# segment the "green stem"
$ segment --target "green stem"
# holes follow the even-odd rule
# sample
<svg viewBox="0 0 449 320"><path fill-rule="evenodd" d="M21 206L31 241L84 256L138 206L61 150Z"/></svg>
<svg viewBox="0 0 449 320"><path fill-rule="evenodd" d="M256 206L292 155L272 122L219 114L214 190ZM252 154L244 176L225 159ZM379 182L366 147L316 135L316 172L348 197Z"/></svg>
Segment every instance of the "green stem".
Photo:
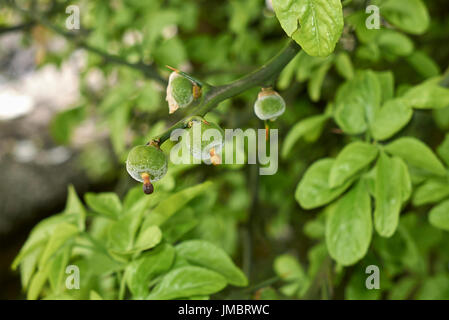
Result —
<svg viewBox="0 0 449 320"><path fill-rule="evenodd" d="M216 87L211 87L206 91L204 96L195 108L190 112L188 117L180 121L160 135L151 140L161 144L169 138L173 130L181 128L186 128L189 119L193 116L204 116L213 109L221 102L239 94L255 86L263 86L272 81L297 54L301 48L294 41L290 40L284 49L277 55L265 64L255 71L229 84Z"/></svg>

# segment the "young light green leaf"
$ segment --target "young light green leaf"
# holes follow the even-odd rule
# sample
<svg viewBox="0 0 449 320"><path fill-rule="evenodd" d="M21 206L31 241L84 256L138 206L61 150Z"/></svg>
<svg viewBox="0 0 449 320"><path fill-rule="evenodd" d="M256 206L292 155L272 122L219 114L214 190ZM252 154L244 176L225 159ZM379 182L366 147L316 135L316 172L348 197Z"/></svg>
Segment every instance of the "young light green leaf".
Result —
<svg viewBox="0 0 449 320"><path fill-rule="evenodd" d="M346 182L358 172L370 164L377 157L378 150L376 146L363 142L353 142L344 148L337 157L331 168L329 179L329 186L332 188L340 186Z"/></svg>
<svg viewBox="0 0 449 320"><path fill-rule="evenodd" d="M64 212L65 215L71 215L75 216L79 227L80 231L84 231L85 229L85 225L86 211L82 203L78 197L74 188L73 185L69 185L68 190L68 196L65 209Z"/></svg>
<svg viewBox="0 0 449 320"><path fill-rule="evenodd" d="M59 294L63 288L62 285L66 275L65 273L70 257L72 250L72 246L66 246L58 251L52 258L49 262L50 265L49 280L53 293Z"/></svg>
<svg viewBox="0 0 449 320"><path fill-rule="evenodd" d="M318 116L313 116L302 120L297 123L291 128L286 137L283 144L282 149L282 157L286 158L292 149L296 142L310 132L318 127L323 126L326 121L329 117L326 115L316 115Z"/></svg>
<svg viewBox="0 0 449 320"><path fill-rule="evenodd" d="M364 181L360 181L346 194L336 202L335 206L329 211L326 220L326 243L330 256L340 264L344 266L352 265L364 257L371 241L372 231L371 208L371 203L369 194L363 182Z"/></svg>
<svg viewBox="0 0 449 320"><path fill-rule="evenodd" d="M193 266L186 266L173 270L166 274L151 292L147 298L149 300L165 300L181 298L187 298L192 296L209 295L219 291L226 287L227 283L224 277L217 273L204 268Z"/></svg>
<svg viewBox="0 0 449 320"><path fill-rule="evenodd" d="M277 257L274 262L274 269L276 273L280 278L289 283L280 289L282 293L288 296L292 296L296 294L300 297L304 294L309 287L310 282L303 268L296 258L288 254L284 254Z"/></svg>
<svg viewBox="0 0 449 320"><path fill-rule="evenodd" d="M430 148L420 141L414 138L410 137L403 137L394 141L386 146L385 149L388 153L400 157L411 165L417 168L426 170L427 171L441 176L446 174L446 169Z"/></svg>
<svg viewBox="0 0 449 320"><path fill-rule="evenodd" d="M380 48L385 52L397 56L407 56L411 54L414 49L414 45L411 39L405 35L399 32L392 30L384 29L379 35L377 39L377 43Z"/></svg>
<svg viewBox="0 0 449 320"><path fill-rule="evenodd" d="M406 58L406 59L411 66L422 76L425 78L437 77L440 73L440 69L437 63L429 56L423 51L416 51Z"/></svg>
<svg viewBox="0 0 449 320"><path fill-rule="evenodd" d="M295 198L302 207L306 209L313 209L324 205L332 201L348 189L352 182L351 180L338 187L332 189L329 185L329 177L331 169L336 160L332 159L322 159L311 165L298 185L295 194Z"/></svg>
<svg viewBox="0 0 449 320"><path fill-rule="evenodd" d="M375 189L375 202L374 223L376 231L383 237L391 237L397 229L401 207L403 194L402 187L402 174L403 172L399 160L391 158L382 152L377 163Z"/></svg>
<svg viewBox="0 0 449 320"><path fill-rule="evenodd" d="M191 263L217 272L224 276L229 283L236 286L245 286L248 284L248 280L242 271L237 267L235 265L231 259L224 250L207 241L201 240L188 240L190 241L185 241L175 247L178 255L184 258Z"/></svg>
<svg viewBox="0 0 449 320"><path fill-rule="evenodd" d="M432 209L429 214L429 220L430 224L437 228L447 231L449 231L449 200L447 200L432 208Z"/></svg>
<svg viewBox="0 0 449 320"><path fill-rule="evenodd" d="M425 204L436 203L448 197L449 197L449 185L447 181L436 179L430 179L422 185L418 187L413 196L413 204L416 206L424 205Z"/></svg>
<svg viewBox="0 0 449 320"><path fill-rule="evenodd" d="M428 29L430 18L425 4L420 0L388 0L383 2L380 8L383 17L389 22L403 31L413 34L422 34Z"/></svg>
<svg viewBox="0 0 449 320"><path fill-rule="evenodd" d="M310 98L313 102L316 102L320 100L321 95L321 91L324 80L332 64L331 60L324 62L318 69L317 69L312 77L308 83L308 91Z"/></svg>
<svg viewBox="0 0 449 320"><path fill-rule="evenodd" d="M118 218L122 210L122 205L118 197L115 193L110 192L106 193L101 193L97 194L91 193L87 193L85 196L85 200L88 205L97 213L109 218L116 219Z"/></svg>
<svg viewBox="0 0 449 320"><path fill-rule="evenodd" d="M371 128L372 133L374 138L380 141L385 140L391 137L405 127L411 119L413 115L413 110L406 105L402 99L394 99L386 102L382 108L377 112L376 116Z"/></svg>
<svg viewBox="0 0 449 320"><path fill-rule="evenodd" d="M406 102L408 106L418 109L440 109L449 106L449 89L444 87L440 86L441 77L436 77L438 78L433 78L419 85L412 88L406 92L402 98Z"/></svg>
<svg viewBox="0 0 449 320"><path fill-rule="evenodd" d="M154 209L151 214L147 216L143 223L142 228L146 228L150 225L155 225L160 226L168 219L186 205L188 202L202 193L207 191L213 186L212 182L208 181L201 184L188 188L187 188L167 197L158 204Z"/></svg>
<svg viewBox="0 0 449 320"><path fill-rule="evenodd" d="M44 265L42 269L41 267L36 274L35 274L31 280L29 288L27 292L27 299L30 300L35 300L39 297L40 293L48 278L50 267L49 265Z"/></svg>
<svg viewBox="0 0 449 320"><path fill-rule="evenodd" d="M141 230L137 238L134 246L133 251L142 251L150 249L154 247L158 244L159 244L162 239L162 233L159 227L155 226L150 226L145 229Z"/></svg>
<svg viewBox="0 0 449 320"><path fill-rule="evenodd" d="M360 134L366 131L368 125L374 121L375 114L380 107L382 97L381 86L374 72L369 70L357 73L355 77L341 86L338 91L336 97L335 120L342 130L349 134Z"/></svg>
<svg viewBox="0 0 449 320"><path fill-rule="evenodd" d="M354 76L354 68L351 60L349 55L344 51L339 53L336 57L335 62L335 66L337 71L341 76L347 80L351 80Z"/></svg>
<svg viewBox="0 0 449 320"><path fill-rule="evenodd" d="M47 243L47 244L43 252L39 262L39 268L43 268L47 263L47 262L57 250L61 248L69 239L74 237L79 231L77 227L72 224L68 223L61 223L54 231Z"/></svg>
<svg viewBox="0 0 449 320"><path fill-rule="evenodd" d="M437 151L438 155L442 158L445 163L445 164L449 166L449 134L446 134L446 135L442 143L438 146Z"/></svg>
<svg viewBox="0 0 449 320"><path fill-rule="evenodd" d="M153 250L144 253L137 259L131 262L127 267L124 275L128 286L133 295L138 299L144 299L149 293L149 285L151 280L169 270L174 261L175 255L175 251L173 247L165 244L157 247Z"/></svg>
<svg viewBox="0 0 449 320"><path fill-rule="evenodd" d="M375 72L375 74L379 82L381 88L382 94L382 104L391 99L393 99L395 89L394 84L394 76L393 72L389 71L384 71L386 72Z"/></svg>
<svg viewBox="0 0 449 320"><path fill-rule="evenodd" d="M332 53L341 35L344 26L341 0L273 0L273 7L277 17L282 27L289 37L292 37L310 56L327 56Z"/></svg>
<svg viewBox="0 0 449 320"><path fill-rule="evenodd" d="M412 187L412 183L411 178L407 164L400 158L396 157L393 159L396 160L399 164L401 171L401 183L402 197L402 201L403 203L409 200L411 196L413 190Z"/></svg>

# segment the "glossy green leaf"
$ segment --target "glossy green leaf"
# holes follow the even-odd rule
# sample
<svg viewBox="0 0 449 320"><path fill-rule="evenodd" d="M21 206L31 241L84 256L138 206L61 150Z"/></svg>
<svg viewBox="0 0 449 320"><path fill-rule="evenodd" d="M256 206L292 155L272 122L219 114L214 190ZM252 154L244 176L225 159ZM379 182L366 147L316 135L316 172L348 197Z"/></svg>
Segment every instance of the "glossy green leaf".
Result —
<svg viewBox="0 0 449 320"><path fill-rule="evenodd" d="M332 53L341 35L344 26L341 0L273 0L273 6L277 17L282 27L289 37L292 37L309 55L316 56L327 56Z"/></svg>
<svg viewBox="0 0 449 320"><path fill-rule="evenodd" d="M344 266L352 265L364 257L367 251L371 241L372 231L371 208L371 203L369 194L362 180L355 185L352 189L336 202L334 207L328 213L326 220L326 243L330 256L340 264Z"/></svg>
<svg viewBox="0 0 449 320"><path fill-rule="evenodd" d="M207 241L201 240L188 240L190 241L185 241L175 247L178 255L182 257L192 264L200 266L217 272L226 278L229 283L236 286L245 286L248 284L248 280L242 271L237 267L235 265L231 259L224 250Z"/></svg>
<svg viewBox="0 0 449 320"><path fill-rule="evenodd" d="M296 142L303 137L308 133L312 131L318 127L322 127L328 118L328 115L316 115L318 116L313 116L302 120L297 123L291 128L286 137L283 143L282 150L282 157L285 159L293 148Z"/></svg>
<svg viewBox="0 0 449 320"><path fill-rule="evenodd" d="M122 210L122 205L118 197L115 193L109 192L107 193L101 193L97 194L91 193L87 193L85 196L85 200L88 205L91 209L97 213L109 218L116 219L118 218Z"/></svg>
<svg viewBox="0 0 449 320"><path fill-rule="evenodd" d="M374 121L371 128L372 133L374 138L379 141L384 140L390 138L397 133L408 124L411 119L413 115L413 110L406 105L403 100L399 99L388 100L377 113Z"/></svg>
<svg viewBox="0 0 449 320"><path fill-rule="evenodd" d="M377 163L375 189L375 200L374 223L376 231L383 237L391 237L396 230L399 222L399 216L401 208L403 195L402 188L402 174L401 165L397 159L391 158L382 152Z"/></svg>
<svg viewBox="0 0 449 320"><path fill-rule="evenodd" d="M150 293L147 299L150 300L164 300L182 298L186 298L201 295L209 295L217 292L223 289L227 283L225 278L218 273L204 268L193 266L185 266L173 270L166 274Z"/></svg>
<svg viewBox="0 0 449 320"><path fill-rule="evenodd" d="M346 190L348 189L352 182L353 181L349 181L340 186L332 189L329 185L329 180L330 172L335 160L331 159L322 159L311 165L298 185L295 194L295 198L302 207L306 209L313 209L324 205L334 200Z"/></svg>
<svg viewBox="0 0 449 320"><path fill-rule="evenodd" d="M331 168L329 179L329 186L332 188L340 186L349 180L354 175L374 161L377 155L378 151L376 146L363 142L354 142L344 147L337 157Z"/></svg>
<svg viewBox="0 0 449 320"><path fill-rule="evenodd" d="M408 163L416 168L423 169L429 172L433 173L437 175L446 175L446 170L442 163L436 156L431 149L422 142L414 138L410 137L402 137L392 142L385 147L385 150L389 153L400 157Z"/></svg>

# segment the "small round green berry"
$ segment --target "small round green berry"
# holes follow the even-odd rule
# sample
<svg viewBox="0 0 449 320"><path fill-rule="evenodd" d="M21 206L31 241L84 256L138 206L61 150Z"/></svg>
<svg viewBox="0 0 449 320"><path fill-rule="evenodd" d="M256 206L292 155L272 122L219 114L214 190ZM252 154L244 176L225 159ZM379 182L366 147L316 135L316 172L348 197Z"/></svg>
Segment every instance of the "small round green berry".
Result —
<svg viewBox="0 0 449 320"><path fill-rule="evenodd" d="M270 88L263 88L259 94L254 106L254 111L258 118L262 120L270 120L274 121L278 117L284 113L286 105L284 99L275 91Z"/></svg>
<svg viewBox="0 0 449 320"><path fill-rule="evenodd" d="M151 183L152 182L160 180L167 172L167 159L165 155L157 146L151 145L142 145L134 147L129 153L126 163L127 172L136 180L144 183L144 192L148 194L153 193L153 187Z"/></svg>
<svg viewBox="0 0 449 320"><path fill-rule="evenodd" d="M172 72L169 78L169 83L167 87L167 94L166 99L169 105L169 113L173 113L179 108L184 108L191 104L194 99L194 84L190 80L176 72Z"/></svg>

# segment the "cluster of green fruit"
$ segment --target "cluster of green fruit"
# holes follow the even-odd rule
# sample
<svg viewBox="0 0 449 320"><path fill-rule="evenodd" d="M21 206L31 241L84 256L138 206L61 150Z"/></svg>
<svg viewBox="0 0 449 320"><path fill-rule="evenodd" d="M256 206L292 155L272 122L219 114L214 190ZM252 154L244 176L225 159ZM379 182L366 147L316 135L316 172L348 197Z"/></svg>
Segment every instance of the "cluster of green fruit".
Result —
<svg viewBox="0 0 449 320"><path fill-rule="evenodd" d="M126 168L129 174L136 180L143 183L143 189L146 194L151 194L154 190L152 183L161 179L167 173L167 157L160 148L158 141L152 141L145 145L136 146L129 153L126 163ZM209 122L197 116L192 118L187 124L188 138L186 142L187 148L194 158L202 160L209 161L215 165L221 164L221 159L220 154L222 150L224 142L224 131L220 126L212 122ZM169 78L169 83L167 87L167 94L166 99L168 103L170 114L181 108L186 108L202 96L202 83L185 73L174 69ZM262 88L254 105L254 112L259 119L266 121L273 121L285 112L285 102L281 96L271 88ZM201 140L202 133L209 129L215 129L218 134L220 139L215 139L211 142L207 140L205 141ZM199 135L200 141L194 141L195 135L192 131L196 124L200 126ZM268 131L267 123L266 127Z"/></svg>

